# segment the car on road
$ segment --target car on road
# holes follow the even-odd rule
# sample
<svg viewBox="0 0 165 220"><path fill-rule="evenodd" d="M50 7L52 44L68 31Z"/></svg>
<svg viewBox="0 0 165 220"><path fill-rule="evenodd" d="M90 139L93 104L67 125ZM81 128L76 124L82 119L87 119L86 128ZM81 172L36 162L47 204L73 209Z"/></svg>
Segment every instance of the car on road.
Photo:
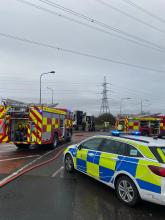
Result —
<svg viewBox="0 0 165 220"><path fill-rule="evenodd" d="M105 184L115 189L117 197L125 204L129 206L136 206L140 199L159 204L165 205L165 140L158 139L150 137L126 135L117 136L109 135L98 135L87 139L78 144L70 146L64 151L64 157L65 169L69 172L76 170L88 175Z"/></svg>

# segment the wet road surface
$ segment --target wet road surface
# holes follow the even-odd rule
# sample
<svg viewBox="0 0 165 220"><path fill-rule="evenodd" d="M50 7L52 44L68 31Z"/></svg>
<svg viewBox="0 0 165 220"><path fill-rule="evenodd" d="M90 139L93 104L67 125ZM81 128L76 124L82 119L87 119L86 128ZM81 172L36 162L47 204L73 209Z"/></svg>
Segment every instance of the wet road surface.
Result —
<svg viewBox="0 0 165 220"><path fill-rule="evenodd" d="M89 177L86 176L78 172L74 172L72 175L65 172L62 161L63 156L61 154L56 160L46 165L33 170L16 179L0 189L0 219L4 220L11 219L13 220L18 219L24 220L43 219L54 219L61 220L65 219L82 220L96 220L94 219L103 220L119 220L123 219L134 220L149 220L147 219L156 220L165 220L165 207L145 202L141 202L139 206L135 208L129 208L118 201L113 190ZM75 136L74 139L75 142L90 135L85 133L85 135Z"/></svg>

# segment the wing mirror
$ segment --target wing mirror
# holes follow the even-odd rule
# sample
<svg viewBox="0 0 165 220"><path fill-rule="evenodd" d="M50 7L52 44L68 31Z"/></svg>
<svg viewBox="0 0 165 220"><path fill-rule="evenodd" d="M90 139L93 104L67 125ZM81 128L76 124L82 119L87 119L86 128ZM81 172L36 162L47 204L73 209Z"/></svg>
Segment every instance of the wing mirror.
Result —
<svg viewBox="0 0 165 220"><path fill-rule="evenodd" d="M77 146L78 150L81 150L82 149L82 145L81 144Z"/></svg>

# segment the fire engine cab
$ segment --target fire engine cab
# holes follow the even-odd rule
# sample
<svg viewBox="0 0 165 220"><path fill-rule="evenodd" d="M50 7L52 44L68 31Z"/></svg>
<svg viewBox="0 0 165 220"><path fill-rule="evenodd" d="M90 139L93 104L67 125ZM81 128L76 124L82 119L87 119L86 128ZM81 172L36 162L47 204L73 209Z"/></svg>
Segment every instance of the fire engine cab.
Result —
<svg viewBox="0 0 165 220"><path fill-rule="evenodd" d="M66 109L51 108L47 106L43 106L33 105L33 106L18 104L20 105L13 105L7 106L9 105L0 106L0 143L11 143L15 144L19 148L28 148L31 144L44 145L48 145L53 148L57 147L58 143L61 141L71 141L72 133L72 112Z"/></svg>

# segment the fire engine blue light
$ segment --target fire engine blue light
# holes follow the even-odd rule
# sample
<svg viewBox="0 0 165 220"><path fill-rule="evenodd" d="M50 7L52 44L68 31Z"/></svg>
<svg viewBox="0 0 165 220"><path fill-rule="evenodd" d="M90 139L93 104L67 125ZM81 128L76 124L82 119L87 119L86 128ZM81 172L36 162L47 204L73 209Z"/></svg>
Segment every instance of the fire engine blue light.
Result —
<svg viewBox="0 0 165 220"><path fill-rule="evenodd" d="M137 131L133 131L135 132L132 132L132 135L138 136L141 135L141 132Z"/></svg>
<svg viewBox="0 0 165 220"><path fill-rule="evenodd" d="M112 136L119 136L120 134L120 132L116 130L114 130L111 132Z"/></svg>

